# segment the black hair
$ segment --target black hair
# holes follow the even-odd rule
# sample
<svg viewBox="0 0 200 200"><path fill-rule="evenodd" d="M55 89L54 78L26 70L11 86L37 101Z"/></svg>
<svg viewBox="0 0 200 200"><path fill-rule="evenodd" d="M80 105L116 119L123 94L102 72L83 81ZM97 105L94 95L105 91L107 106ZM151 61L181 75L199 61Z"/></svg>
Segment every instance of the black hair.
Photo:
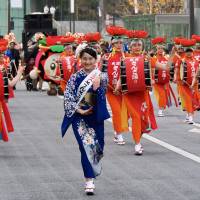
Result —
<svg viewBox="0 0 200 200"><path fill-rule="evenodd" d="M193 49L191 48L186 48L185 52L187 53L188 52L193 52Z"/></svg>
<svg viewBox="0 0 200 200"><path fill-rule="evenodd" d="M170 53L169 49L165 48L167 49L164 49L165 53L168 54Z"/></svg>
<svg viewBox="0 0 200 200"><path fill-rule="evenodd" d="M97 54L96 50L90 47L88 47L84 48L83 50L81 50L80 54L80 58L82 58L84 54L85 53L89 54L91 56L96 59L97 59Z"/></svg>

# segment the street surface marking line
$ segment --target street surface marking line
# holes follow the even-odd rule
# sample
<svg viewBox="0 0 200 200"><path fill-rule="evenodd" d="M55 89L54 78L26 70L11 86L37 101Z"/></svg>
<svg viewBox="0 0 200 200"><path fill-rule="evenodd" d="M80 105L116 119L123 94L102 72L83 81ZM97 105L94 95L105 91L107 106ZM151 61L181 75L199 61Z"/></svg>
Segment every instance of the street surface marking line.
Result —
<svg viewBox="0 0 200 200"><path fill-rule="evenodd" d="M194 123L193 125L197 127L200 127L200 124L198 123Z"/></svg>
<svg viewBox="0 0 200 200"><path fill-rule="evenodd" d="M145 134L144 133L143 138L144 138L155 143L161 145L159 146L165 147L165 148L174 152L181 155L194 161L198 163L200 163L200 157L197 156L181 149L167 143L153 137L149 135Z"/></svg>
<svg viewBox="0 0 200 200"><path fill-rule="evenodd" d="M185 157L194 161L198 163L200 163L200 157L197 156L193 154L183 150L167 143L153 137L149 135L145 134L143 134L143 138L144 138L163 147L176 153ZM112 123L112 119L110 118L106 120L110 122ZM131 132L131 127L129 127L129 128ZM61 99L59 96L57 97Z"/></svg>
<svg viewBox="0 0 200 200"><path fill-rule="evenodd" d="M185 157L194 161L198 163L200 163L200 157L197 156L181 149L169 144L158 139L146 134L143 134L143 138L144 138L163 147L176 153ZM110 122L112 122L112 119L110 118L107 120Z"/></svg>
<svg viewBox="0 0 200 200"><path fill-rule="evenodd" d="M190 130L187 132L200 133L200 129L194 128Z"/></svg>

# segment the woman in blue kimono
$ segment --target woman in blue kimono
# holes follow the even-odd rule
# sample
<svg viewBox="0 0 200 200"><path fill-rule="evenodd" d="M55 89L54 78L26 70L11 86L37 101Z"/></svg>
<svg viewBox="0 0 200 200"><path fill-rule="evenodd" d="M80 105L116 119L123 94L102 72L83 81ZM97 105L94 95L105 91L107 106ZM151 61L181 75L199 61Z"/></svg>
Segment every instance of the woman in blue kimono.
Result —
<svg viewBox="0 0 200 200"><path fill-rule="evenodd" d="M100 161L103 156L104 142L104 121L110 117L106 106L106 100L105 96L107 84L107 76L96 68L95 66L97 59L97 54L95 50L91 48L87 47L80 52L80 56L82 68L76 73L72 75L68 82L65 92L64 97L64 106L65 114L62 125L62 136L64 136L69 126L72 125L73 131L75 136L78 143L81 154L81 162L86 182L85 187L85 191L87 195L93 195L95 187L94 182L94 178L101 174L101 165Z"/></svg>

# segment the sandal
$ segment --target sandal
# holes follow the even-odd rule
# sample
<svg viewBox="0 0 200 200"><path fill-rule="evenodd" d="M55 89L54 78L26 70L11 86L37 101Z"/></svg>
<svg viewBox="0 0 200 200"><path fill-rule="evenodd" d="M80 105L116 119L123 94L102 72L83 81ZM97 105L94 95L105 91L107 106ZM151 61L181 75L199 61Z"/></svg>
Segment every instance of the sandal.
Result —
<svg viewBox="0 0 200 200"><path fill-rule="evenodd" d="M95 185L94 186L94 181L92 180L88 181L87 181L85 185L85 191L86 195L94 195Z"/></svg>
<svg viewBox="0 0 200 200"><path fill-rule="evenodd" d="M94 195L94 188L85 188L85 191L86 195L87 195L89 196Z"/></svg>
<svg viewBox="0 0 200 200"><path fill-rule="evenodd" d="M118 135L115 135L113 140L116 144L121 145L125 145L125 142L123 138L120 138L120 139L116 136Z"/></svg>
<svg viewBox="0 0 200 200"><path fill-rule="evenodd" d="M136 146L135 144L135 155L141 156L143 153L143 148L141 144L137 144Z"/></svg>

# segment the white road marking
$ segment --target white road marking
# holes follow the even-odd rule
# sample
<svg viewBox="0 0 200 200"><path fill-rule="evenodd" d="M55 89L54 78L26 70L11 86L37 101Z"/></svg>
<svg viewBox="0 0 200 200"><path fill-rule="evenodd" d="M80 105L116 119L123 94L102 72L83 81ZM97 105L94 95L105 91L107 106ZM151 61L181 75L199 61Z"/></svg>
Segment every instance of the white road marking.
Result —
<svg viewBox="0 0 200 200"><path fill-rule="evenodd" d="M200 163L200 157L194 154L188 152L172 145L170 145L170 144L158 139L147 134L143 134L143 138L144 138L163 147L178 154L183 156L198 163ZM200 133L200 129L193 129L188 132L190 132L199 130L199 134ZM109 105L108 104L108 109L111 116L111 110ZM112 123L112 119L110 118L106 121L108 121ZM63 99L63 97L62 96L58 96L58 98ZM195 124L197 126L199 125L200 128L200 124ZM131 127L129 127L130 132L131 131Z"/></svg>
<svg viewBox="0 0 200 200"><path fill-rule="evenodd" d="M190 153L174 146L162 141L151 136L146 134L144 134L143 137L148 140L157 144L163 147L176 153L185 157L194 161L198 163L200 163L200 157L195 155L195 154Z"/></svg>
<svg viewBox="0 0 200 200"><path fill-rule="evenodd" d="M200 127L200 124L198 123L194 123L193 125L197 127Z"/></svg>
<svg viewBox="0 0 200 200"><path fill-rule="evenodd" d="M200 157L199 157L194 154L188 152L179 148L169 144L156 138L151 136L147 134L143 134L143 138L144 138L163 147L176 153L185 157L194 161L198 163L200 163ZM112 123L112 119L110 118L107 120ZM129 128L130 130L130 127Z"/></svg>
<svg viewBox="0 0 200 200"><path fill-rule="evenodd" d="M189 132L198 133L200 133L200 129L194 128L190 130L189 131Z"/></svg>

